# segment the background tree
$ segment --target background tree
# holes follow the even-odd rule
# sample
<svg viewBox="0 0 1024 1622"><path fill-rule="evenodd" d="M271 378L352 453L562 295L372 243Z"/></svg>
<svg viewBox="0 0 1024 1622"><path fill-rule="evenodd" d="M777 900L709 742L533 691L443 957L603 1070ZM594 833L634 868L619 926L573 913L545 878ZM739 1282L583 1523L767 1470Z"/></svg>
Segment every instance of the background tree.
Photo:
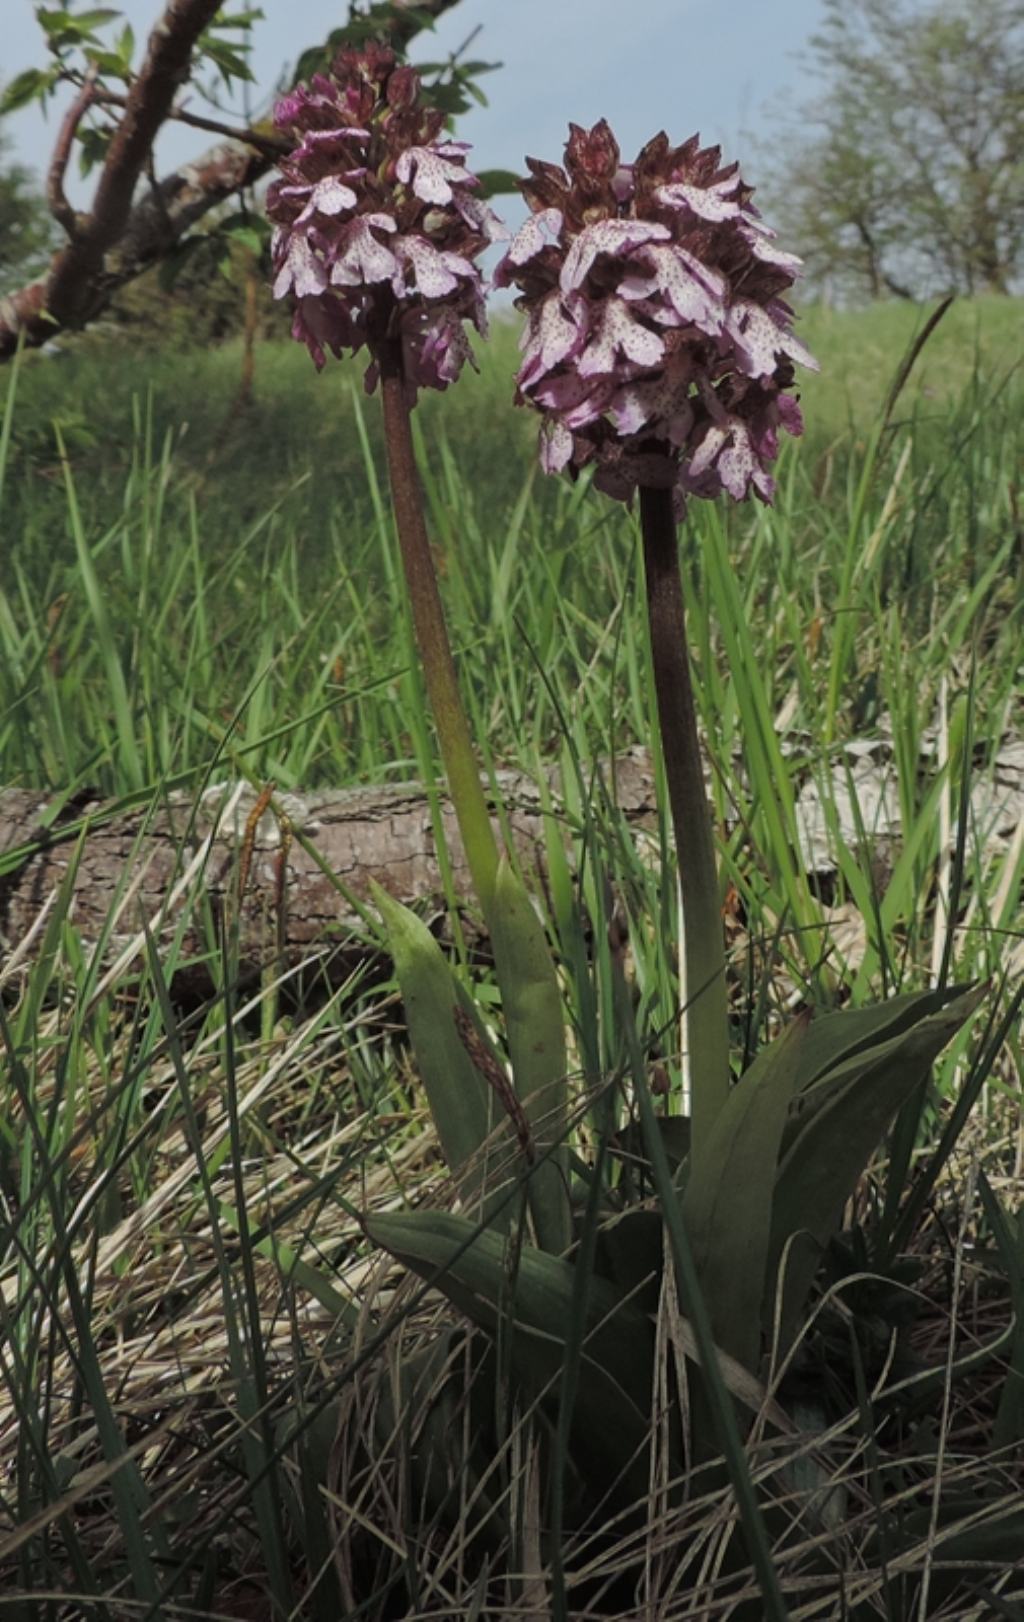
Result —
<svg viewBox="0 0 1024 1622"><path fill-rule="evenodd" d="M803 111L799 128L788 133L777 209L818 284L842 293L920 297L939 292L1008 293L1019 287L1024 276L1024 0L934 0L924 5L905 0L825 0L826 20L811 42L811 64L818 80L827 82L827 95Z"/></svg>
<svg viewBox="0 0 1024 1622"><path fill-rule="evenodd" d="M46 177L48 209L64 238L44 274L10 292L0 303L0 361L11 358L19 342L41 345L62 329L84 327L107 309L118 291L186 245L196 225L233 199L244 199L270 170L283 145L268 119L236 125L184 108L180 97L202 67L213 68L225 83L250 77L236 31L259 21L260 11L230 12L216 0L165 0L137 68L133 32L113 9L75 11L72 5L37 8L49 55L48 66L29 69L10 82L0 99L0 114L39 99L70 93ZM300 56L294 78L303 79L330 60L341 45L379 36L401 53L418 33L458 2L453 0L350 0L347 22ZM217 135L219 142L173 173L158 179L153 169L153 143L168 118ZM475 91L474 77L492 64L456 61L436 65L427 93L450 114L461 110ZM99 173L91 208L81 213L70 206L63 187L67 166L76 147L86 169L94 165ZM230 211L231 227L248 243L253 231L253 213Z"/></svg>
<svg viewBox="0 0 1024 1622"><path fill-rule="evenodd" d="M0 128L0 295L23 279L37 274L44 266L53 244L53 226L43 197L36 187L29 171L21 165L5 163L9 143Z"/></svg>

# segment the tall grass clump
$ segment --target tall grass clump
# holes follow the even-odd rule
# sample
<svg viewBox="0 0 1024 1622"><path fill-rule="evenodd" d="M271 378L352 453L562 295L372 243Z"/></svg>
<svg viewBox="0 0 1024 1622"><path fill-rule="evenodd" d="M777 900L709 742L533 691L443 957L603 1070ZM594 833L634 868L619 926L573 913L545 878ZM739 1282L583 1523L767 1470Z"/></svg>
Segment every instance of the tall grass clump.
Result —
<svg viewBox="0 0 1024 1622"><path fill-rule="evenodd" d="M2 779L39 802L0 853L0 888L57 840L67 875L0 969L7 1108L1 1132L0 1563L15 1616L904 1616L1015 1614L1024 1385L1019 1172L1021 838L1011 779L1020 734L1019 379L1000 373L1002 307L949 312L896 396L882 384L915 337L902 310L811 314L800 328L823 370L802 389L802 438L792 362L810 363L781 299L796 272L717 153L657 138L625 165L607 125L572 130L564 166L531 163L530 222L507 246L497 280L517 284L527 324L523 354L503 321L464 377L465 319L480 319L477 252L499 229L408 70L376 50L348 56L278 112L296 147L273 198L278 284L315 359L364 349L381 414L345 357L311 384L283 348L262 357L262 394L231 424L232 352L160 360L128 411L102 349L14 367L0 445L0 520L10 541L0 593ZM383 887L362 911L365 951L349 977L302 988L286 956L243 979L234 884L211 884L201 802L229 823L245 785L286 791L416 779L454 806L460 839L439 855L444 916L407 908ZM141 913L129 847L99 934L82 932L77 870L95 820L154 816L175 798L197 812L172 901ZM542 833L527 860L516 854L499 769L510 764L536 779ZM545 480L533 468L508 380L518 364L518 396L541 413ZM197 919L205 948L199 980L185 944Z"/></svg>

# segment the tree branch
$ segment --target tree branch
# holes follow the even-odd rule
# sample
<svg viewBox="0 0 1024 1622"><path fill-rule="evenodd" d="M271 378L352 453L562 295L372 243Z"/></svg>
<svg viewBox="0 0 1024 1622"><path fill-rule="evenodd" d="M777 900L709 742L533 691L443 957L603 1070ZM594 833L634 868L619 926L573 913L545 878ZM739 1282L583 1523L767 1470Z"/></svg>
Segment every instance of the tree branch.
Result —
<svg viewBox="0 0 1024 1622"><path fill-rule="evenodd" d="M64 192L64 178L75 135L82 118L96 97L95 83L96 70L94 65L89 68L78 94L63 120L47 174L46 195L51 214L69 237L74 238L78 224L77 217Z"/></svg>
<svg viewBox="0 0 1024 1622"><path fill-rule="evenodd" d="M55 255L47 275L0 300L0 363L13 357L21 338L28 347L40 347L63 329L83 327L105 310L115 293L164 257L200 219L235 194L257 183L274 165L269 139L254 131L239 132L245 145L220 144L164 178L156 188L135 202L134 193L160 127L173 113L174 97L187 80L193 45L218 10L221 0L168 0L162 17L150 37L146 60L125 101L124 113L105 160L90 213L84 219L75 217L73 239ZM459 0L420 0L408 14L397 14L383 32L393 46L402 50L428 20L437 19ZM181 121L225 132L191 114Z"/></svg>
<svg viewBox="0 0 1024 1622"><path fill-rule="evenodd" d="M272 164L281 155L289 150L289 144L285 137L266 133L252 126L232 126L217 120L189 112L183 108L172 108L167 117L169 121L179 122L196 129L247 145L265 154ZM95 94L93 99L97 105L127 108L128 96L105 90Z"/></svg>

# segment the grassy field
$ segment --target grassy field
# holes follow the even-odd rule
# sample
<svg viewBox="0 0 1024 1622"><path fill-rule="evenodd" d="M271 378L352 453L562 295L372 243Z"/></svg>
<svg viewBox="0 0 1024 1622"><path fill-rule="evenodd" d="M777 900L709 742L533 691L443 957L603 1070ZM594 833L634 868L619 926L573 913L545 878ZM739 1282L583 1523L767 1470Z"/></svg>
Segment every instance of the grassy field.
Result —
<svg viewBox="0 0 1024 1622"><path fill-rule="evenodd" d="M1012 1513L1024 1438L1022 1295L1019 981L1024 838L986 815L1024 731L1024 532L1020 507L1024 419L1019 303L995 299L950 310L884 419L891 378L928 311L810 312L801 330L823 367L804 389L807 436L784 449L774 509L695 503L684 536L687 605L701 719L710 758L730 933L735 1049L749 1057L796 1007L854 1006L947 979L993 981L985 1013L948 1050L889 1152L918 1168L914 1355L944 1370L933 1405L887 1399L906 1348L873 1296L871 1360L821 1342L846 1371L817 1425L833 1448L832 1504L818 1542L838 1550L854 1616L1020 1616L1021 1588L991 1575L1024 1533ZM283 1002L270 975L241 1007L232 984L230 940L213 957L214 995L185 1010L143 931L118 976L76 931L66 889L52 903L26 965L0 966L8 1107L0 1128L0 1562L14 1618L531 1615L529 1514L511 1515L514 1579L475 1613L465 1545L360 1452L403 1355L412 1356L444 1314L377 1265L360 1232L360 1213L444 1195L432 1136L414 1085L390 982L337 987L308 1005ZM358 367L332 364L320 379L295 345L259 350L253 399L238 405L239 351L143 352L92 341L9 369L0 465L0 785L139 807L234 776L288 790L405 781L436 769L411 647L386 492L377 402L362 395ZM636 519L619 506L539 474L533 421L510 405L516 332L501 322L476 374L419 411L421 473L464 688L487 769L559 762L579 789L569 853L585 923L552 915L580 1076L627 1074L638 1052L666 1069L669 1113L679 1114L675 905L614 807L587 797L588 764L653 736ZM656 1615L724 1617L733 1599L703 1567ZM624 1007L607 927L613 905L629 926L628 998ZM841 1615L799 1607L808 1556L779 1541L795 1615ZM722 1496L712 1487L690 1528L696 1546L720 1530ZM970 1498L992 1505L983 1557L969 1540ZM811 804L828 852L810 872L802 820ZM907 1503L907 1542L886 1548L888 1502ZM937 1482L960 1544L943 1564ZM880 782L900 829L879 844ZM954 1560L990 1560L974 1580L957 1578ZM862 1201L885 1200L881 1172Z"/></svg>

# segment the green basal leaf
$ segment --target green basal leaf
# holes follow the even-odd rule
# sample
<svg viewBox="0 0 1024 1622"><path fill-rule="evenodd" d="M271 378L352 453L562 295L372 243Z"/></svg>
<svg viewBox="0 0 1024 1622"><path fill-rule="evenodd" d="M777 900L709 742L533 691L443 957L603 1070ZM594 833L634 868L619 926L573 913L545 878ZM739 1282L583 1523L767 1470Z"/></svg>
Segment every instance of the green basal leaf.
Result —
<svg viewBox="0 0 1024 1622"><path fill-rule="evenodd" d="M753 1372L759 1366L761 1333L760 1310L763 1301L779 1150L810 1016L796 1019L777 1040L761 1052L727 1098L691 1167L682 1209L703 1296L717 1344Z"/></svg>
<svg viewBox="0 0 1024 1622"><path fill-rule="evenodd" d="M479 1231L469 1219L448 1213L424 1211L365 1218L364 1226L369 1238L443 1292L456 1308L492 1336L506 1336L512 1375L531 1392L555 1402L567 1347L566 1330L574 1309L575 1270L569 1262L528 1246L522 1250L514 1276L510 1278L506 1242L492 1230ZM572 1455L576 1463L599 1482L618 1485L629 1503L641 1499L648 1490L647 1444L654 1359L654 1329L650 1320L612 1283L596 1277L589 1281L584 1332L572 1426Z"/></svg>
<svg viewBox="0 0 1024 1622"><path fill-rule="evenodd" d="M784 1144L774 1195L767 1292L764 1305L767 1329L772 1325L775 1307L775 1281L784 1260L783 1345L788 1344L814 1279L824 1246L841 1221L843 1208L898 1109L927 1075L929 1066L979 1004L988 989L984 985L946 999L946 1005L919 1018L905 1030L863 1050L820 1079L820 1104L810 1111L788 1147Z"/></svg>
<svg viewBox="0 0 1024 1622"><path fill-rule="evenodd" d="M900 996L873 1007L834 1013L811 1025L802 1057L795 1093L783 1135L782 1154L787 1154L810 1121L837 1091L841 1091L860 1071L862 1058L911 1029L919 1019L940 1011L968 989L962 986Z"/></svg>
<svg viewBox="0 0 1024 1622"><path fill-rule="evenodd" d="M633 1207L599 1225L596 1236L594 1266L597 1274L619 1287L640 1309L653 1314L658 1310L664 1260L664 1225L660 1211L654 1208Z"/></svg>
<svg viewBox="0 0 1024 1622"><path fill-rule="evenodd" d="M503 858L497 873L490 923L515 1088L527 1115L536 1152L541 1155L565 1138L568 1105L565 1015L559 983L546 936L526 888ZM563 1144L530 1171L529 1200L540 1248L560 1254L572 1239L567 1150Z"/></svg>
<svg viewBox="0 0 1024 1622"><path fill-rule="evenodd" d="M470 1306L469 1316L482 1327L492 1331L512 1301L515 1325L539 1336L554 1348L562 1344L576 1273L571 1262L526 1245L520 1253L514 1275L510 1275L507 1241L491 1229L482 1230L468 1217L454 1213L424 1210L371 1216L363 1220L368 1237L420 1275L430 1279L441 1268L437 1284L447 1295L452 1286L459 1292L459 1304ZM650 1394L651 1358L640 1354L641 1349L653 1350L654 1327L618 1286L600 1277L591 1278L586 1315L586 1355L598 1360L607 1374L637 1406L646 1410Z"/></svg>
<svg viewBox="0 0 1024 1622"><path fill-rule="evenodd" d="M1004 1210L983 1171L979 1177L979 1190L983 1206L1008 1283L1014 1318L1013 1336L1007 1358L1008 1365L992 1433L992 1442L995 1449L1019 1446L1024 1440L1024 1208L1010 1214Z"/></svg>
<svg viewBox="0 0 1024 1622"><path fill-rule="evenodd" d="M422 920L375 885L372 893L384 923L404 1004L409 1035L445 1160L459 1185L461 1198L468 1204L481 1198L487 1176L487 1156L482 1147L500 1118L497 1105L462 1041L454 1018L460 995L452 972L439 946ZM498 1193L491 1184L483 1214L485 1221L493 1208ZM508 1166L507 1140L502 1140L495 1152Z"/></svg>
<svg viewBox="0 0 1024 1622"><path fill-rule="evenodd" d="M796 1091L806 1091L828 1071L867 1048L907 1030L921 1017L940 1010L967 988L963 986L897 995L883 1002L856 1009L846 1009L815 1018L809 1029L801 1050Z"/></svg>

